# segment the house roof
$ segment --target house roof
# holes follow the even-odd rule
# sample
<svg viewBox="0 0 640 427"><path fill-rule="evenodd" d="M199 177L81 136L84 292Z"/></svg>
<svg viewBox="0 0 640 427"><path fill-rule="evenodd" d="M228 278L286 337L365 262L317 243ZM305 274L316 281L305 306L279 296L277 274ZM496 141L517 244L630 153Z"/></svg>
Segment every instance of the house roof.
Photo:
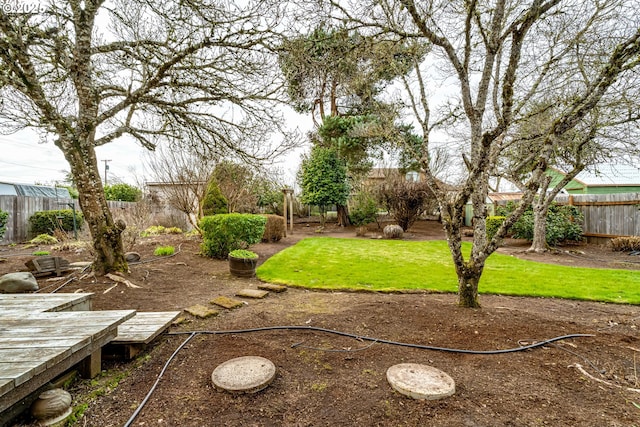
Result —
<svg viewBox="0 0 640 427"><path fill-rule="evenodd" d="M574 180L590 187L603 186L640 186L640 168L627 164L618 164L608 163L598 165L596 168L585 170L579 173Z"/></svg>

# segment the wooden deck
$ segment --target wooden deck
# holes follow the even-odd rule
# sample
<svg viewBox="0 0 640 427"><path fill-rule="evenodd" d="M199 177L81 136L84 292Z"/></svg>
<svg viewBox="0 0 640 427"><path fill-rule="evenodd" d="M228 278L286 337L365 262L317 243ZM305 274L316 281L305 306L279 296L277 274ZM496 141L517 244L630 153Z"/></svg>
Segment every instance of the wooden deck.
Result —
<svg viewBox="0 0 640 427"><path fill-rule="evenodd" d="M74 366L80 363L86 376L92 376L100 372L101 348L118 335L118 326L135 315L135 310L89 311L75 311L90 309L91 294L0 294L0 409L1 419L6 415L16 414L27 408L31 402L28 397L47 383Z"/></svg>
<svg viewBox="0 0 640 427"><path fill-rule="evenodd" d="M139 312L131 319L126 321L118 327L118 336L108 345L112 347L116 346L124 348L124 356L128 359L135 357L145 346L170 327L172 322L181 314L180 310L170 312Z"/></svg>

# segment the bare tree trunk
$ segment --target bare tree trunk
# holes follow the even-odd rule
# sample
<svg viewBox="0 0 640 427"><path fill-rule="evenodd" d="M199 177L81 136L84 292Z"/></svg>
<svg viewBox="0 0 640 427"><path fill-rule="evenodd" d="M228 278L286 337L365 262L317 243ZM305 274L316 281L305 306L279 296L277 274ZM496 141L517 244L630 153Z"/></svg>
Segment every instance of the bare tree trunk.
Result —
<svg viewBox="0 0 640 427"><path fill-rule="evenodd" d="M465 266L465 270L464 274L458 274L458 305L465 308L480 308L478 297L478 285L483 269L482 267L477 267L469 268Z"/></svg>
<svg viewBox="0 0 640 427"><path fill-rule="evenodd" d="M345 227L350 225L349 219L348 216L348 207L345 205L337 205L337 225L340 226Z"/></svg>
<svg viewBox="0 0 640 427"><path fill-rule="evenodd" d="M79 141L64 144L63 152L71 167L71 171L75 179L79 194L79 203L93 239L93 248L95 252L94 269L96 274L101 275L114 271L127 271L128 267L124 255L121 233L126 227L123 221L114 222L112 215L108 207L101 180L94 148L91 143Z"/></svg>
<svg viewBox="0 0 640 427"><path fill-rule="evenodd" d="M534 229L532 243L531 247L526 252L531 252L542 253L547 251L548 249L546 241L546 233L547 223L546 219L548 210L548 204L543 202L541 199L533 203L534 223Z"/></svg>

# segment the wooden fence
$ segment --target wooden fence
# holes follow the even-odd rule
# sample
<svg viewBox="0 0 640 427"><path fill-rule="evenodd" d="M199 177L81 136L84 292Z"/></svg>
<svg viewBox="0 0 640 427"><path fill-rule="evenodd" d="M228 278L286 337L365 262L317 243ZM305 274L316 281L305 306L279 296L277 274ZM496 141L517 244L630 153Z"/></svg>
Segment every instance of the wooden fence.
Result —
<svg viewBox="0 0 640 427"><path fill-rule="evenodd" d="M558 203L576 206L584 214L584 236L591 238L610 238L622 236L640 236L640 193L622 193L620 194L601 194L560 196L555 199Z"/></svg>
<svg viewBox="0 0 640 427"><path fill-rule="evenodd" d="M9 213L8 220L4 237L0 240L0 244L6 244L25 241L32 237L29 233L29 217L36 212L63 209L69 209L73 206L80 212L79 201L72 199L18 196L0 196L0 209ZM148 223L161 216L173 218L174 225L186 228L185 215L167 207L157 207L151 212L147 211L135 213L139 207L138 203L115 201L107 201L108 205L115 218L124 218L127 224L131 224L130 217L135 216L144 216Z"/></svg>

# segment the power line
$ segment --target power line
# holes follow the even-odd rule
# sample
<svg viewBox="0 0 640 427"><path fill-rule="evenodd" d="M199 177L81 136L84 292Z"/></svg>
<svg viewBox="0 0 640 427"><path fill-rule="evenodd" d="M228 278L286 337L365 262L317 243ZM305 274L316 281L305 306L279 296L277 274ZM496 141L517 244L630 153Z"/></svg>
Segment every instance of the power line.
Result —
<svg viewBox="0 0 640 427"><path fill-rule="evenodd" d="M4 160L0 160L0 163L10 164L11 165L25 167L36 169L44 170L48 170L60 172L63 172L63 169L55 169L28 165L10 162Z"/></svg>

